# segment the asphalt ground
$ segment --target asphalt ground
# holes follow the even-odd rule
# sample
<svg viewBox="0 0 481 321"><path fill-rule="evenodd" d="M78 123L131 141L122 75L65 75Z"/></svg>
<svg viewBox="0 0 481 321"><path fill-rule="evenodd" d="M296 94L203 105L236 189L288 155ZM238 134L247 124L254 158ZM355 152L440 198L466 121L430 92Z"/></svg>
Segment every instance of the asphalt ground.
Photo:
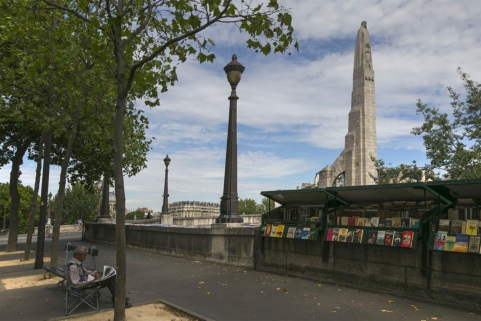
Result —
<svg viewBox="0 0 481 321"><path fill-rule="evenodd" d="M322 280L313 280L270 273L243 268L172 257L135 249L127 249L127 294L134 306L155 301L165 302L205 320L261 320L265 321L296 320L481 320L481 315L471 311L404 298L382 293L376 293L322 282ZM19 235L18 252L10 253L5 252L7 240L6 236L0 236L0 289L0 320L49 320L58 319L64 316L64 290L58 288L52 280L41 280L45 270L34 270L35 251L31 253L31 259L27 262L21 262L26 239L25 235ZM96 245L99 251L96 265L99 269L105 265L115 265L115 246L109 244L82 242L80 233L61 234L59 253L59 258L64 258L64 245L68 242L89 246ZM32 277L37 279L39 284L16 289L5 288L8 280L19 277ZM102 289L100 302L101 310L111 309L109 289ZM45 239L45 257L50 256L51 239ZM74 314L92 313L87 307L81 307ZM36 247L36 236L32 248Z"/></svg>

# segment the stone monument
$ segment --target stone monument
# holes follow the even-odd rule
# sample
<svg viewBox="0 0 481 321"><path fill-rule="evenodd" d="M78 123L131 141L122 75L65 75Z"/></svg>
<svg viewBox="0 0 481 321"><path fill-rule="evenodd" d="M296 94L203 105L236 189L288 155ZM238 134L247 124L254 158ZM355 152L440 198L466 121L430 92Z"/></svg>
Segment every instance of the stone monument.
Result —
<svg viewBox="0 0 481 321"><path fill-rule="evenodd" d="M371 185L375 183L369 174L376 175L376 170L371 157L377 158L377 146L375 100L375 94L374 71L372 61L370 40L367 28L367 22L363 21L357 35L354 58L353 79L353 87L351 105L351 109L349 113L348 132L345 137L345 148L340 155L331 166L326 167L316 174L315 183L315 187Z"/></svg>

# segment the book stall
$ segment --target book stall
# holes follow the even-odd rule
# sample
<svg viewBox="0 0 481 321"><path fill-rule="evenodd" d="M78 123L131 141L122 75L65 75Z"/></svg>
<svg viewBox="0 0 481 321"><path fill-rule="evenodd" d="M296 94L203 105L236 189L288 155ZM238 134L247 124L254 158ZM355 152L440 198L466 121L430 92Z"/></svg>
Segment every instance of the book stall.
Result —
<svg viewBox="0 0 481 321"><path fill-rule="evenodd" d="M261 192L272 204L271 210L263 215L258 244L256 266L300 276L329 280L336 283L353 284L359 287L382 289L387 285L397 293L420 295L463 304L478 302L481 295L481 179L459 181L443 181L362 186L352 186L269 191Z"/></svg>
<svg viewBox="0 0 481 321"><path fill-rule="evenodd" d="M457 196L481 198L480 180L475 180L466 186L463 181L445 181L425 183L413 183L361 186L317 188L260 192L279 206L264 215L261 232L264 237L285 238L308 240L322 240L327 242L348 243L405 248L416 248L419 240L423 239L423 250L449 251L471 253L480 253L481 233L481 221L451 219L439 219L439 217L447 216L447 212L458 204ZM479 218L479 210L471 210L472 216ZM437 233L433 232L437 222L439 226Z"/></svg>

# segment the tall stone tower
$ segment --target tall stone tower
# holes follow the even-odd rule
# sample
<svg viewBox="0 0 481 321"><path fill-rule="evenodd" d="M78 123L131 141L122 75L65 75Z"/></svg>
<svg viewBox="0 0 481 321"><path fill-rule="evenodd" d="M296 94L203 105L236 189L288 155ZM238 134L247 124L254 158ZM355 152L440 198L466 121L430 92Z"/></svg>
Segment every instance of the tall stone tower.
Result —
<svg viewBox="0 0 481 321"><path fill-rule="evenodd" d="M367 28L367 23L363 21L357 35L355 51L353 77L353 86L351 108L349 115L348 132L345 138L345 186L369 185L374 183L368 173L375 174L375 166L370 157L377 157L376 113L375 106L375 90L374 73L371 54L371 48L369 34Z"/></svg>
<svg viewBox="0 0 481 321"><path fill-rule="evenodd" d="M357 35L354 58L353 79L353 87L351 105L351 109L349 113L348 132L345 137L345 149L332 165L321 170L316 176L315 185L319 187L324 187L340 185L350 186L369 185L375 183L369 174L376 175L376 170L371 157L377 158L377 144L375 98L375 90L374 73L371 54L371 48L369 34L367 28L367 23L363 21Z"/></svg>

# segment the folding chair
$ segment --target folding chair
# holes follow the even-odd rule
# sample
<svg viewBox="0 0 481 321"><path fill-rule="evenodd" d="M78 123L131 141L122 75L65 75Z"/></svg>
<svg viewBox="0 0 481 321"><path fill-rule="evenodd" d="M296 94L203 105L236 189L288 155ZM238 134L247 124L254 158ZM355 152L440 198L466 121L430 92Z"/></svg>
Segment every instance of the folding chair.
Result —
<svg viewBox="0 0 481 321"><path fill-rule="evenodd" d="M84 284L80 285L73 285L70 278L69 267L67 264L64 268L66 281L65 304L65 315L69 315L75 311L80 305L85 304L96 311L100 311L100 306L99 302L100 296L100 282L94 283L87 287Z"/></svg>
<svg viewBox="0 0 481 321"><path fill-rule="evenodd" d="M66 283L65 290L65 315L69 315L73 313L77 308L83 304L85 304L96 311L100 311L100 305L99 301L100 297L100 288L101 290L100 282L96 282L85 285L86 284L76 285L72 284L70 276L69 267L69 263L64 266L64 274ZM95 265L95 259L94 262Z"/></svg>

